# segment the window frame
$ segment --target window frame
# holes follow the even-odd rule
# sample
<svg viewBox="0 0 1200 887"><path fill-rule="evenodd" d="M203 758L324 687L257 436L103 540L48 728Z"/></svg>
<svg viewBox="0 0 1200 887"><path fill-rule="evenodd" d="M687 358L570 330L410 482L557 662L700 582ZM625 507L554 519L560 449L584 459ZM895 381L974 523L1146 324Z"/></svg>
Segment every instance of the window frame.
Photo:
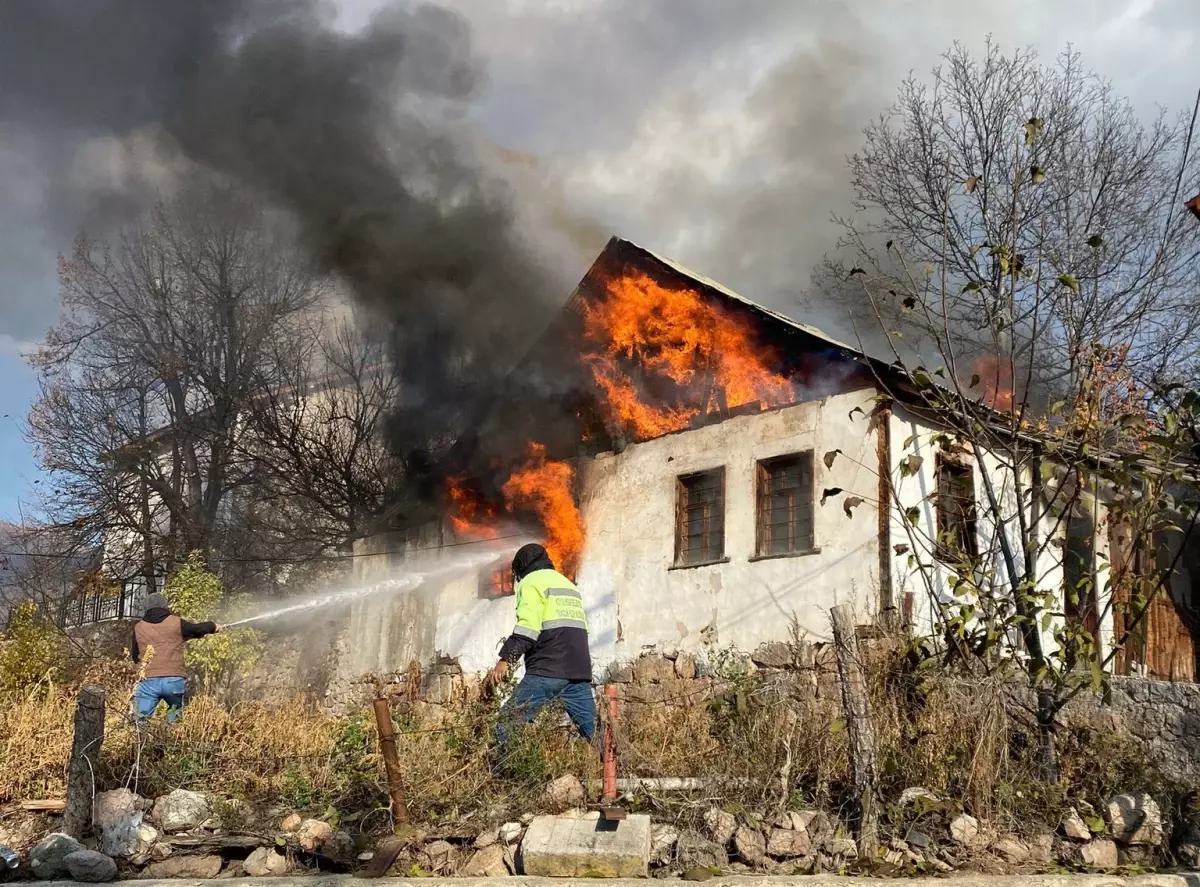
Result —
<svg viewBox="0 0 1200 887"><path fill-rule="evenodd" d="M725 550L725 519L727 508L727 474L724 465L677 475L674 480L675 500L674 555L672 569L689 568L728 562ZM701 548L703 556L693 560L689 559L689 549L685 548L688 505L690 488L687 482L714 475L718 480L717 488L718 494L720 525L717 531L719 541L715 551L711 548Z"/></svg>
<svg viewBox="0 0 1200 887"><path fill-rule="evenodd" d="M816 509L815 502L816 480L815 450L807 449L756 460L754 474L755 516L755 548L752 560L801 556L818 553L820 549L816 541ZM798 513L803 509L807 514L807 533L805 539L793 538L786 550L770 551L773 538L770 529L775 525L771 520L772 515L771 500L774 492L768 488L772 469L787 463L798 463L802 472L807 469L807 496L798 496L799 501L793 507ZM789 537L799 537L795 531L798 522L794 516L789 523ZM803 493L803 486L796 488Z"/></svg>
<svg viewBox="0 0 1200 887"><path fill-rule="evenodd" d="M976 487L974 462L964 455L940 450L935 459L935 556L943 562L958 563L964 556L971 564L979 560L978 516L978 501ZM943 508L943 471L961 472L960 477L966 476L970 483L970 505L962 517L966 523L965 534L961 529L958 533L960 551L952 550L945 545L943 538L949 527L944 525L947 515ZM969 545L962 545L964 538L969 541Z"/></svg>
<svg viewBox="0 0 1200 887"><path fill-rule="evenodd" d="M480 572L478 594L480 598L487 600L498 600L515 595L516 584L512 572L511 565L501 561ZM499 583L495 582L499 576Z"/></svg>

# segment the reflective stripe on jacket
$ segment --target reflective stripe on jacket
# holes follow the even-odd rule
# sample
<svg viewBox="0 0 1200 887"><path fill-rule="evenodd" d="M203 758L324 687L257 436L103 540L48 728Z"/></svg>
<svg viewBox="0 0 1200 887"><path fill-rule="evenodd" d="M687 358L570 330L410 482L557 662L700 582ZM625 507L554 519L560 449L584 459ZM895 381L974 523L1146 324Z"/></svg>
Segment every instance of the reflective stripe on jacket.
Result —
<svg viewBox="0 0 1200 887"><path fill-rule="evenodd" d="M591 680L592 673L588 639L588 627L581 594L573 583L555 570L544 569L531 572L519 582L515 591L517 624L501 651L500 657L513 663L524 655L526 673L569 680Z"/></svg>

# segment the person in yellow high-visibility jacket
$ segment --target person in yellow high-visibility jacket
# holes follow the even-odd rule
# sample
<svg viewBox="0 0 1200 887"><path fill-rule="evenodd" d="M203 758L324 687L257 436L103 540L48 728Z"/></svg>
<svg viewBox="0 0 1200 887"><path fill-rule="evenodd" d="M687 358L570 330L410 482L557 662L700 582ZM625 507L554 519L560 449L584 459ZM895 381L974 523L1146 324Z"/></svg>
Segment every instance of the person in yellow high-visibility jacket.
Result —
<svg viewBox="0 0 1200 887"><path fill-rule="evenodd" d="M592 685L592 669L588 638L588 626L581 593L571 581L558 572L543 546L530 543L519 549L511 562L516 600L516 626L502 647L499 659L488 678L493 686L501 683L512 665L524 657L525 674L509 701L502 707L496 731L496 742L501 754L507 745L514 723L533 721L546 704L559 699L582 737L591 741L596 730L596 708Z"/></svg>

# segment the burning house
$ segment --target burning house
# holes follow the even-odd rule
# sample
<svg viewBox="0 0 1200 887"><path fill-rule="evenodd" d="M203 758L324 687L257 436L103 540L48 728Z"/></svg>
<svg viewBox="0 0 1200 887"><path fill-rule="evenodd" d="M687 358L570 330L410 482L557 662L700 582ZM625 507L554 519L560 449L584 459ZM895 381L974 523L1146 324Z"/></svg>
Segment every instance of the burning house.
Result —
<svg viewBox="0 0 1200 887"><path fill-rule="evenodd" d="M702 650L708 645L749 650L799 631L815 641L828 637L830 607L851 603L863 624L908 624L917 634L936 634L937 596L926 589L948 587L953 568L934 550L925 556L908 543L915 525L930 539L956 538L964 551L982 551L1003 521L976 501L981 472L971 456L946 445L945 425L903 402L897 370L631 243L614 238L584 277L563 312L531 349L517 372L555 380L554 391L573 392L555 408L575 418L565 433L560 424L519 420L502 404L480 433L515 434L524 440L521 459L494 468L493 477L459 476L447 482L445 519L411 522L396 514L390 527L355 543L356 571L363 583L379 579L414 551L453 548L507 535L511 520L537 523L555 560L583 589L597 670L655 648ZM513 622L512 584L505 557L480 573L396 599L356 603L339 671L345 676L396 671L439 654L454 656L468 672L489 668ZM1038 572L1059 585L1088 575L1097 590L1040 628L1048 646L1062 620L1089 619L1108 611L1101 564L1111 546L1098 521L1047 519L1046 532L1061 535L1063 543ZM1186 617L1200 558L1181 558L1172 600L1149 623L1140 651L1125 651L1122 668L1194 680L1196 651ZM994 503L1000 513L1018 507L1010 485ZM1112 643L1112 625L1095 624L1100 651ZM921 569L936 575L933 584L916 581Z"/></svg>

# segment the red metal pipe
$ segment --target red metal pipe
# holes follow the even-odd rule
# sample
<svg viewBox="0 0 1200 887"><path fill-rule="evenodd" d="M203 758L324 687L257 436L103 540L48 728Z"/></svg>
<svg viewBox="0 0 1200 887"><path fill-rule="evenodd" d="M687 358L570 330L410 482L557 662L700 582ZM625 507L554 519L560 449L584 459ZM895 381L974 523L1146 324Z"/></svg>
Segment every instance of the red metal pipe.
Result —
<svg viewBox="0 0 1200 887"><path fill-rule="evenodd" d="M618 716L618 690L615 684L607 684L604 689L604 695L607 701L607 727L604 732L603 761L603 778L602 789L604 802L610 802L616 799L617 792L617 773L614 734Z"/></svg>

